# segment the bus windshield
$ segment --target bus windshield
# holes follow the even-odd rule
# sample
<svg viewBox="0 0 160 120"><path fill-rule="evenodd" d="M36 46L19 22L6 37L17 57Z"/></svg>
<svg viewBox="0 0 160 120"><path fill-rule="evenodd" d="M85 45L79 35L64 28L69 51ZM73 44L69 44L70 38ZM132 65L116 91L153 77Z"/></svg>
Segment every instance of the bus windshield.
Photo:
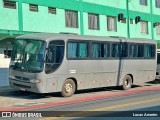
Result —
<svg viewBox="0 0 160 120"><path fill-rule="evenodd" d="M20 70L34 72L38 72L42 71L44 63L44 59L46 43L42 41L34 40L30 40L26 39L28 40L16 40L14 44L13 50L11 58L11 63L10 67L17 70Z"/></svg>

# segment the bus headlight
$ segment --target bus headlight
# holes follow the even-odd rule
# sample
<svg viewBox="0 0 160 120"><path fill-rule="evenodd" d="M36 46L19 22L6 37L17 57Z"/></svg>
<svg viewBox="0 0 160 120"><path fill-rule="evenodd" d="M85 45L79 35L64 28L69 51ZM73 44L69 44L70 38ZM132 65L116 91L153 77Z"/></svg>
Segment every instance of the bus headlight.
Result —
<svg viewBox="0 0 160 120"><path fill-rule="evenodd" d="M34 79L29 81L32 83L40 83L42 81L40 80L36 80Z"/></svg>

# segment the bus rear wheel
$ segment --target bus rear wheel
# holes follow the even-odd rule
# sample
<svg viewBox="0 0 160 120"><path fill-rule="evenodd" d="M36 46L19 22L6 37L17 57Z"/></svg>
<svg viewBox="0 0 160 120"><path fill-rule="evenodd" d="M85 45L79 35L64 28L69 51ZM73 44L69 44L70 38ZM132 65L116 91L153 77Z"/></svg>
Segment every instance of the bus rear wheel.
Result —
<svg viewBox="0 0 160 120"><path fill-rule="evenodd" d="M129 90L132 86L132 79L130 75L126 75L123 80L122 89L125 90Z"/></svg>
<svg viewBox="0 0 160 120"><path fill-rule="evenodd" d="M69 79L67 79L64 83L62 87L61 94L63 97L68 97L72 96L75 92L76 86L75 87L75 82L73 80Z"/></svg>

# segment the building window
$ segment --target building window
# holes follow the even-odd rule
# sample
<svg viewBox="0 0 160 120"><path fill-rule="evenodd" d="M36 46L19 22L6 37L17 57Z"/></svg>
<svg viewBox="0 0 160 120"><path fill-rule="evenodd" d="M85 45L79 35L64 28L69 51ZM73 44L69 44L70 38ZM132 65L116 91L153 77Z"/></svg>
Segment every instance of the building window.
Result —
<svg viewBox="0 0 160 120"><path fill-rule="evenodd" d="M29 5L29 10L34 12L38 12L38 5L30 4Z"/></svg>
<svg viewBox="0 0 160 120"><path fill-rule="evenodd" d="M157 36L158 35L160 35L160 21L156 27Z"/></svg>
<svg viewBox="0 0 160 120"><path fill-rule="evenodd" d="M117 31L116 29L117 23L116 25L117 21L116 23L116 17L107 16L107 30L110 31Z"/></svg>
<svg viewBox="0 0 160 120"><path fill-rule="evenodd" d="M48 7L48 13L52 14L56 14L56 8Z"/></svg>
<svg viewBox="0 0 160 120"><path fill-rule="evenodd" d="M160 0L156 0L155 4L156 2L156 7L159 8L160 8Z"/></svg>
<svg viewBox="0 0 160 120"><path fill-rule="evenodd" d="M141 21L140 24L141 33L148 34L148 22L146 21Z"/></svg>
<svg viewBox="0 0 160 120"><path fill-rule="evenodd" d="M3 4L4 8L7 8L16 9L16 2L11 1L3 0Z"/></svg>
<svg viewBox="0 0 160 120"><path fill-rule="evenodd" d="M133 19L130 19L130 24L133 24Z"/></svg>
<svg viewBox="0 0 160 120"><path fill-rule="evenodd" d="M66 27L78 28L78 13L79 12L75 11L66 10L65 13L65 21Z"/></svg>
<svg viewBox="0 0 160 120"><path fill-rule="evenodd" d="M140 5L144 5L147 6L147 0L140 0Z"/></svg>
<svg viewBox="0 0 160 120"><path fill-rule="evenodd" d="M88 13L88 28L94 30L99 30L99 15L97 14Z"/></svg>

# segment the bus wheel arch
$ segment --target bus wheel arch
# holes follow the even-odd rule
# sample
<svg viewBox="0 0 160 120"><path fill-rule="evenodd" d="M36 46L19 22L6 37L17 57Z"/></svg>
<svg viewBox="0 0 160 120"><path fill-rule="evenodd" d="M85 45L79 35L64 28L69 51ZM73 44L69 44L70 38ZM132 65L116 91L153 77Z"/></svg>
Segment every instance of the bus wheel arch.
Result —
<svg viewBox="0 0 160 120"><path fill-rule="evenodd" d="M74 82L76 87L75 91L77 91L78 87L77 80L73 77L68 78L66 79L72 79Z"/></svg>
<svg viewBox="0 0 160 120"><path fill-rule="evenodd" d="M128 90L132 87L133 81L133 76L130 74L128 74L124 76L123 81L121 88L124 90Z"/></svg>
<svg viewBox="0 0 160 120"><path fill-rule="evenodd" d="M75 80L71 78L69 78L65 80L62 86L61 93L62 96L64 97L68 97L72 96L75 92L77 88L76 85L77 87Z"/></svg>
<svg viewBox="0 0 160 120"><path fill-rule="evenodd" d="M131 76L132 80L132 85L134 83L134 79L132 74L126 74L130 76Z"/></svg>

